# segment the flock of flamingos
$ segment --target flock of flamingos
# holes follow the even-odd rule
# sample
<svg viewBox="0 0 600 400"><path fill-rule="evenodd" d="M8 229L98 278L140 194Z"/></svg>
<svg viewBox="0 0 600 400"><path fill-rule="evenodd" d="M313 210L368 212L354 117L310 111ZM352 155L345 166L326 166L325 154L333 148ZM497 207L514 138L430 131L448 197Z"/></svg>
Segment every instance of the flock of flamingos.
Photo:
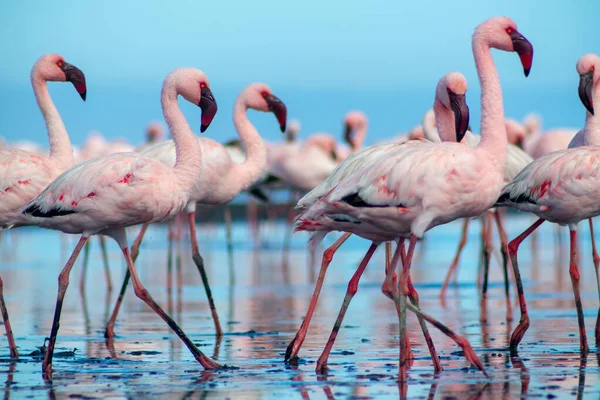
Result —
<svg viewBox="0 0 600 400"><path fill-rule="evenodd" d="M577 223L589 218L597 275L600 258L596 253L591 218L600 214L600 117L594 115L594 104L600 101L600 58L593 54L584 55L575 64L580 80L578 91L586 113L585 126L580 131L556 130L541 135L538 120L532 116L521 123L505 119L501 87L490 49L517 53L527 77L533 61L533 45L518 31L515 23L507 17L496 17L479 24L472 37L472 49L481 88L481 135L470 133L466 78L458 72L448 73L437 84L433 109L424 116L423 123L406 136L363 148L368 121L362 112L350 112L344 120L349 147L341 147L330 135L316 134L301 144L294 140L299 126L291 122L286 130L287 108L265 83L252 83L240 93L234 105L233 122L241 140L224 145L194 134L177 103L178 95L201 108L201 133L208 129L218 109L207 75L195 68L179 68L168 74L163 83L160 101L172 140L163 140L160 127L154 125L148 130L149 143L137 149L125 143L107 143L94 135L80 151L74 152L65 127L49 95L47 81L71 82L83 100L87 97L84 73L55 53L42 56L32 68L31 83L46 124L50 145L49 155L5 143L0 151L0 230L32 225L82 235L60 275L54 319L42 369L45 374L52 373L52 358L59 327L62 304L69 282L69 274L80 252L92 235L110 236L119 244L128 267L126 281L132 280L135 294L152 308L182 340L200 364L208 370L224 367L205 355L153 299L140 280L134 264L147 224L171 220L183 212L189 219L193 259L200 271L208 297L217 335L223 334L195 237L195 204L227 204L244 190L259 195L271 189L284 188L306 193L297 204L296 230L311 231L313 244L333 230L345 233L326 251L306 317L286 351L285 362L297 360L329 265L335 252L353 233L372 242L349 283L346 296L325 349L317 363L317 373L326 373L329 353L360 278L376 248L385 242L387 252L383 293L394 301L399 319L400 338L399 381L406 381L412 355L406 329L406 310L416 313L437 373L443 370L428 328L430 324L458 343L471 365L486 373L471 344L422 310L409 273L416 243L432 228L464 217L462 240L443 287L442 296L459 258L470 218L483 217L484 265L482 302L485 298L493 227L496 223L501 240L507 305L507 319L511 319L508 267L512 266L520 305L521 319L510 339L510 350L515 351L530 325L517 258L520 243L545 221L570 227L570 272L577 309L581 353L588 351L579 287L577 256ZM273 113L287 140L267 146L246 115L248 109ZM498 207L510 207L536 214L540 219L509 243ZM2 314L12 358L18 357L5 302L1 297ZM130 251L125 228L142 224L141 230ZM119 302L107 324L106 337L113 337ZM600 324L595 327L595 340L600 342ZM398 244L392 254L392 242Z"/></svg>

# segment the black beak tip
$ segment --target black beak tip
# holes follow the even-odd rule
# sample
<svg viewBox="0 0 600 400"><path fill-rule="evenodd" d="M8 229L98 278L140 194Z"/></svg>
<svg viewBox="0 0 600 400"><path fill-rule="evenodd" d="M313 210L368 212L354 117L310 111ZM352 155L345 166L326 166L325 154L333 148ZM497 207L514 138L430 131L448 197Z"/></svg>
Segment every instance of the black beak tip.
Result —
<svg viewBox="0 0 600 400"><path fill-rule="evenodd" d="M202 133L206 131L208 127L208 125L202 124L201 125L200 132Z"/></svg>
<svg viewBox="0 0 600 400"><path fill-rule="evenodd" d="M284 133L286 129L286 124L281 124L283 125L280 125L281 132Z"/></svg>
<svg viewBox="0 0 600 400"><path fill-rule="evenodd" d="M87 92L82 92L84 93L80 93L80 95L83 101L86 101L86 98Z"/></svg>
<svg viewBox="0 0 600 400"><path fill-rule="evenodd" d="M525 77L528 77L531 69L529 68L525 69L524 70Z"/></svg>

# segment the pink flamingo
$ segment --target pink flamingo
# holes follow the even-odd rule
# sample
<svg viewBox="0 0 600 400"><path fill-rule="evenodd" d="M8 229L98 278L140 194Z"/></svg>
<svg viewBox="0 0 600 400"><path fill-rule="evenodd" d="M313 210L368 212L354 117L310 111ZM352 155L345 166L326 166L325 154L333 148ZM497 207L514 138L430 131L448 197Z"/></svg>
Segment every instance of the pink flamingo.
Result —
<svg viewBox="0 0 600 400"><path fill-rule="evenodd" d="M348 306L357 289L358 282L374 250L382 242L395 240L397 236L392 232L386 232L365 224L356 225L353 220L345 220L341 214L323 218L319 216L315 218L311 218L312 208L317 204L342 181L357 171L376 162L387 154L394 152L402 148L416 146L427 142L420 140L382 143L367 148L352 155L338 166L328 178L299 201L297 208L303 211L298 220L298 230L318 231L312 239L313 245L331 230L339 230L347 232L324 252L320 272L307 313L299 330L287 349L285 360L295 360L305 338L322 286L327 269L336 251L348 238L353 233L372 241L372 245L349 284L345 300L325 350L319 359L316 371L323 372L326 368L327 360ZM440 104L444 118L450 120L443 123L444 128L452 130L461 139L468 125L469 115L465 100L466 85L456 79L448 79L453 74L448 74L441 79L436 92L436 103ZM423 315L419 315L419 321L434 362L436 372L443 370L425 324ZM411 288L411 300L418 309L418 294ZM457 339L462 344L463 340Z"/></svg>
<svg viewBox="0 0 600 400"><path fill-rule="evenodd" d="M31 81L38 106L42 113L47 129L50 145L50 152L48 157L18 149L4 149L0 150L0 212L0 231L17 226L20 219L19 210L36 196L62 172L73 165L73 156L71 143L67 132L59 113L50 96L47 86L47 81L71 82L83 100L86 100L86 86L84 74L76 67L66 62L63 57L57 54L48 54L39 58L32 68L31 75ZM18 354L11 327L3 295L3 283L0 277L0 307L10 348L10 358L17 358Z"/></svg>
<svg viewBox="0 0 600 400"><path fill-rule="evenodd" d="M395 233L397 238L410 237L410 243L403 267L400 283L402 289L397 300L402 313L400 320L400 341L401 353L399 369L399 381L406 381L406 361L405 319L406 303L405 296L411 293L408 274L417 240L429 229L456 219L481 215L493 206L501 189L506 161L506 138L501 89L499 80L490 51L491 47L519 53L526 77L531 69L533 47L517 30L515 23L505 16L488 20L477 27L473 36L473 52L482 90L481 98L482 110L481 128L482 136L479 146L473 148L456 143L426 143L416 146L406 146L340 182L335 188L305 213L312 218L327 215L360 225L373 226L381 230ZM384 283L384 293L394 297L391 267ZM398 249L393 260L399 260ZM438 120L439 127L444 123Z"/></svg>
<svg viewBox="0 0 600 400"><path fill-rule="evenodd" d="M542 133L540 118L533 114L526 117L524 122L525 134L523 141L523 149L535 159L551 152L562 150L566 148L577 132L577 129L567 128L555 128Z"/></svg>
<svg viewBox="0 0 600 400"><path fill-rule="evenodd" d="M209 138L196 138L196 145L202 149L202 165L198 165L194 172L198 178L192 189L185 208L189 220L192 258L198 269L208 298L217 337L223 334L206 273L203 260L199 252L196 235L195 218L196 203L212 205L228 203L258 179L266 164L266 149L261 137L247 117L246 112L249 108L264 112L273 112L279 123L282 132L285 131L287 112L285 105L275 96L267 85L262 83L252 83L239 94L234 106L233 117L234 124L246 151L246 160L239 164L234 162L223 145ZM143 156L160 162L169 167L175 165L180 151L176 140L169 140L157 144L143 151ZM128 284L129 274L126 274L117 302L106 328L106 337L110 338L114 337L114 326L123 297ZM148 220L142 228L132 247L132 259L137 258L139 246L149 223L155 221Z"/></svg>
<svg viewBox="0 0 600 400"><path fill-rule="evenodd" d="M581 57L577 65L577 71L580 75L579 94L586 109L586 118L585 127L572 142L573 146L582 146L547 154L537 159L526 168L510 183L503 189L497 203L501 206L507 206L534 213L539 219L508 245L517 284L521 313L521 320L511 336L510 345L511 351L515 352L529 326L529 319L518 266L517 254L520 243L545 221L553 222L563 226L568 225L570 232L570 272L578 318L580 341L580 350L582 354L588 353L588 347L579 288L580 276L577 263L577 224L582 220L591 218L600 214L600 208L597 200L600 193L600 172L597 160L600 156L600 147L592 144L600 141L600 120L594 113L594 103L600 101L600 73L600 62L596 56ZM595 332L597 343L599 338L598 321ZM594 261L597 266L597 256L594 243Z"/></svg>
<svg viewBox="0 0 600 400"><path fill-rule="evenodd" d="M217 109L206 75L199 70L186 68L173 71L165 79L161 95L162 109L176 145L177 159L173 168L140 153L131 152L115 154L93 159L79 164L63 173L23 209L19 225L35 225L74 234L81 234L81 238L59 277L59 287L53 324L48 347L42 367L44 372L50 376L52 369L52 360L63 301L69 281L69 274L81 250L90 236L99 234L113 237L120 247L133 280L135 294L152 308L170 326L186 345L198 362L208 369L218 368L219 364L207 357L198 349L173 320L160 308L140 282L128 248L125 227L144 223L168 220L186 207L194 186L199 179L198 172L202 163L200 147L178 106L177 98L180 94L188 101L202 108L202 133L209 126Z"/></svg>

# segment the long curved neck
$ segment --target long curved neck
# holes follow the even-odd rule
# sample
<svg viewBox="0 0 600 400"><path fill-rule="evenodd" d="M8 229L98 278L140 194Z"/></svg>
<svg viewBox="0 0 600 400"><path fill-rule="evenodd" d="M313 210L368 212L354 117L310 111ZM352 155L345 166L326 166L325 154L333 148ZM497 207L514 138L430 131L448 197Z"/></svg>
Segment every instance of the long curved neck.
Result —
<svg viewBox="0 0 600 400"><path fill-rule="evenodd" d="M202 161L201 149L195 136L189 126L184 116L179 107L177 100L178 93L176 89L173 85L166 84L163 88L161 95L161 99L162 111L174 141L176 150L176 161L174 169L180 185L183 189L190 192L198 179Z"/></svg>
<svg viewBox="0 0 600 400"><path fill-rule="evenodd" d="M354 136L353 144L352 149L353 152L356 152L362 149L366 137L367 131L367 122L365 121L361 123L360 123Z"/></svg>
<svg viewBox="0 0 600 400"><path fill-rule="evenodd" d="M59 113L54 104L50 96L47 85L46 79L34 70L31 76L32 85L37 103L42 113L48 133L50 149L50 159L60 168L64 170L70 168L73 164L73 152L71 143L67 132Z"/></svg>
<svg viewBox="0 0 600 400"><path fill-rule="evenodd" d="M504 169L507 162L507 140L505 127L502 94L499 78L492 58L489 44L480 37L473 39L473 52L477 71L481 88L481 140L478 149L487 150L490 161L495 161L498 168Z"/></svg>
<svg viewBox="0 0 600 400"><path fill-rule="evenodd" d="M439 138L442 142L456 142L456 129L454 121L454 116L453 112L443 105L436 96L434 103L433 110L435 115L435 119L437 127L437 131Z"/></svg>
<svg viewBox="0 0 600 400"><path fill-rule="evenodd" d="M244 96L239 96L235 103L233 114L233 121L243 146L246 151L246 158L244 162L240 164L233 163L228 176L232 178L227 181L237 183L231 186L232 190L238 192L247 188L257 180L265 169L267 156L265 144L256 129L247 117L246 112L248 108Z"/></svg>

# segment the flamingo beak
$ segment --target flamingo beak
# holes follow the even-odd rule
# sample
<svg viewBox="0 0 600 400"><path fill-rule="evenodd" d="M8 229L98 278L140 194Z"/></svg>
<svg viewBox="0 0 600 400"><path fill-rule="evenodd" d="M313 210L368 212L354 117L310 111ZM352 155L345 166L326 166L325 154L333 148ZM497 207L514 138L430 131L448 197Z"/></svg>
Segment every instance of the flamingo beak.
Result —
<svg viewBox="0 0 600 400"><path fill-rule="evenodd" d="M354 144L352 138L352 133L353 131L351 126L347 123L345 123L344 126L344 140L353 148L354 148Z"/></svg>
<svg viewBox="0 0 600 400"><path fill-rule="evenodd" d="M531 43L522 35L517 31L513 29L509 35L512 41L514 51L518 53L519 56L524 69L524 73L526 77L529 75L532 64L533 56L533 47Z"/></svg>
<svg viewBox="0 0 600 400"><path fill-rule="evenodd" d="M464 94L460 95L453 92L449 90L448 92L450 101L450 105L454 113L455 121L456 135L456 141L460 143L469 127L469 110L468 106L466 102L466 97Z"/></svg>
<svg viewBox="0 0 600 400"><path fill-rule="evenodd" d="M592 92L594 71L593 70L581 75L580 74L580 79L578 91L580 99L587 110L590 114L594 115L593 102Z"/></svg>
<svg viewBox="0 0 600 400"><path fill-rule="evenodd" d="M65 74L66 81L71 82L74 86L76 90L84 101L86 100L86 94L87 92L85 76L81 70L69 63L63 62L60 68Z"/></svg>
<svg viewBox="0 0 600 400"><path fill-rule="evenodd" d="M198 105L201 109L201 132L204 133L211 123L218 109L215 99L209 87L205 86L206 87L201 88L201 97Z"/></svg>
<svg viewBox="0 0 600 400"><path fill-rule="evenodd" d="M273 112L276 117L278 121L280 126L281 132L285 132L286 127L287 113L287 109L284 103L278 98L271 94L267 94L264 98L267 103L269 111Z"/></svg>

